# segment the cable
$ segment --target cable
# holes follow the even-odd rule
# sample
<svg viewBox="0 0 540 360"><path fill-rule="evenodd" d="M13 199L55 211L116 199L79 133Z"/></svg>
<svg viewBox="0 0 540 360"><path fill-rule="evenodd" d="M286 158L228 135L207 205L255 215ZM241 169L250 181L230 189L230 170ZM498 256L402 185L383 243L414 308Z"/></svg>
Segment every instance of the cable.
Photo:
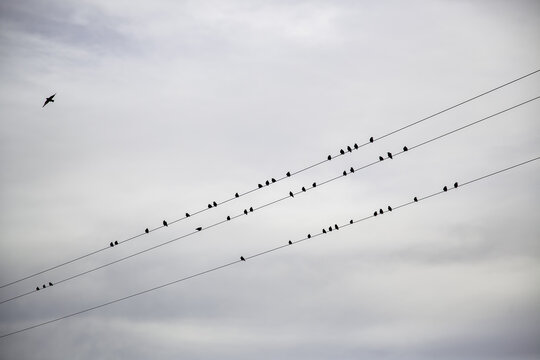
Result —
<svg viewBox="0 0 540 360"><path fill-rule="evenodd" d="M534 71L498 86L447 108L390 132L378 137L373 137L368 141L360 145L355 144L354 149L355 150L399 132L444 113L479 98L526 78L540 72L540 68ZM93 255L97 253L101 252L110 248L110 245L82 255L54 266L45 269L2 285L0 285L0 289L31 278ZM347 152L342 151L334 156L330 155L326 159L292 172L288 172L286 176L276 179L268 184L276 183L320 165L340 156L347 154ZM204 208L183 217L170 221L167 225L171 225L209 210L215 206ZM234 196L218 203L216 206L224 204L263 188L260 186ZM148 234L143 232L125 239L118 241L118 244L124 243ZM148 230L148 233L164 228L165 224Z"/></svg>
<svg viewBox="0 0 540 360"><path fill-rule="evenodd" d="M282 197L249 210L245 209L244 212L233 216L229 216L226 220L219 221L208 226L172 239L110 262L79 273L55 282L54 284L57 285L96 271L115 264L142 254L195 234L201 231L209 229L230 221L253 212L285 200L312 189L326 185L349 174L353 174L381 162L381 160L377 160L359 167L350 169L348 173L346 170L340 175L333 177L315 185L310 188L305 188L295 193L292 192L287 196ZM499 115L531 102L540 98L540 96L533 98L483 118L420 143L409 148L393 154L392 158L440 139ZM1 304L38 292L34 290L0 301ZM388 158L380 158L384 160Z"/></svg>
<svg viewBox="0 0 540 360"><path fill-rule="evenodd" d="M20 329L6 334L0 335L0 339L10 336L62 320L88 312L135 297L163 288L219 270L226 268L247 260L262 256L305 241L315 238L324 234L324 231L313 235L309 234L307 236L295 241L256 253L245 257L241 257L242 260L233 261L169 282L141 291L119 298L91 307L72 313L50 320ZM522 162L470 180L463 183L456 187L445 190L438 191L415 200L411 201L396 206L390 211L395 211L423 200L431 198L452 190L457 190L457 189L516 168L540 159L540 155L536 157ZM336 230L374 218L377 215L369 215L356 220L352 220L339 226L336 225Z"/></svg>

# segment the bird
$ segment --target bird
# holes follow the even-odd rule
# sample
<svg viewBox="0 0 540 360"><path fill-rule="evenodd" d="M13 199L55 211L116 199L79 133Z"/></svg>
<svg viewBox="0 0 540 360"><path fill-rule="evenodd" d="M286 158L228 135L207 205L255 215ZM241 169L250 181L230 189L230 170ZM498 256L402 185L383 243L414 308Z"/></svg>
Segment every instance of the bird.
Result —
<svg viewBox="0 0 540 360"><path fill-rule="evenodd" d="M44 283L42 286L43 289L47 287L46 286Z"/></svg>
<svg viewBox="0 0 540 360"><path fill-rule="evenodd" d="M347 172L345 171L343 171L343 176L346 176L347 174Z"/></svg>
<svg viewBox="0 0 540 360"><path fill-rule="evenodd" d="M242 255L240 258L241 261L246 261L244 257Z"/></svg>
<svg viewBox="0 0 540 360"><path fill-rule="evenodd" d="M306 192L306 191L305 187L302 187L302 191L305 192Z"/></svg>
<svg viewBox="0 0 540 360"><path fill-rule="evenodd" d="M339 230L339 227L336 223L334 226L335 230Z"/></svg>
<svg viewBox="0 0 540 360"><path fill-rule="evenodd" d="M114 247L114 246L113 242L110 242L110 247Z"/></svg>
<svg viewBox="0 0 540 360"><path fill-rule="evenodd" d="M258 184L258 188L262 188L264 186L262 184Z"/></svg>
<svg viewBox="0 0 540 360"><path fill-rule="evenodd" d="M349 146L347 146L347 150L350 152L352 152L352 148Z"/></svg>
<svg viewBox="0 0 540 360"><path fill-rule="evenodd" d="M309 233L307 236L308 239L312 237L311 236Z"/></svg>
<svg viewBox="0 0 540 360"><path fill-rule="evenodd" d="M191 216L190 215L190 214L186 212L185 215L186 218Z"/></svg>
<svg viewBox="0 0 540 360"><path fill-rule="evenodd" d="M251 212L253 212L253 207L250 207L249 210Z"/></svg>
<svg viewBox="0 0 540 360"><path fill-rule="evenodd" d="M383 214L383 210L381 209L379 209L379 214Z"/></svg>
<svg viewBox="0 0 540 360"><path fill-rule="evenodd" d="M408 150L407 146L404 146L403 149L403 151L408 151Z"/></svg>
<svg viewBox="0 0 540 360"><path fill-rule="evenodd" d="M340 149L340 154L343 155L345 154L343 153L345 153L343 149Z"/></svg>
<svg viewBox="0 0 540 360"><path fill-rule="evenodd" d="M391 152L387 152L388 157L391 159L393 159Z"/></svg>
<svg viewBox="0 0 540 360"><path fill-rule="evenodd" d="M330 232L333 230L331 225L328 229Z"/></svg>
<svg viewBox="0 0 540 360"><path fill-rule="evenodd" d="M376 216L378 215L377 211L375 211L373 215Z"/></svg>
<svg viewBox="0 0 540 360"><path fill-rule="evenodd" d="M147 234L149 233L149 229L147 227L145 230L146 235Z"/></svg>
<svg viewBox="0 0 540 360"><path fill-rule="evenodd" d="M214 200L213 202L213 206L216 207L218 205Z"/></svg>
<svg viewBox="0 0 540 360"><path fill-rule="evenodd" d="M454 188L457 188L458 186L458 182L455 182L454 184Z"/></svg>
<svg viewBox="0 0 540 360"><path fill-rule="evenodd" d="M331 160L332 159L331 155L328 155L327 160Z"/></svg>
<svg viewBox="0 0 540 360"><path fill-rule="evenodd" d="M49 286L53 286L53 283L51 282L49 282Z"/></svg>
<svg viewBox="0 0 540 360"><path fill-rule="evenodd" d="M326 230L324 229L322 229L322 233L326 234Z"/></svg>
<svg viewBox="0 0 540 360"><path fill-rule="evenodd" d="M267 187L270 183L267 179L265 183L267 185Z"/></svg>
<svg viewBox="0 0 540 360"><path fill-rule="evenodd" d="M168 225L167 221L165 220L163 220L163 225L167 227Z"/></svg>
<svg viewBox="0 0 540 360"><path fill-rule="evenodd" d="M293 195L292 191L289 192L290 197L294 197L294 193Z"/></svg>
<svg viewBox="0 0 540 360"><path fill-rule="evenodd" d="M370 137L369 141L371 142L369 143L373 143L374 139L373 137Z"/></svg>
<svg viewBox="0 0 540 360"><path fill-rule="evenodd" d="M118 245L118 241L115 241L114 244L117 245Z"/></svg>
<svg viewBox="0 0 540 360"><path fill-rule="evenodd" d="M417 196L416 198L415 196L413 200L416 202L418 202Z"/></svg>
<svg viewBox="0 0 540 360"><path fill-rule="evenodd" d="M382 161L385 159L381 156L379 156L379 160Z"/></svg>
<svg viewBox="0 0 540 360"><path fill-rule="evenodd" d="M290 171L289 173L288 171L286 174L287 177L290 177L291 175Z"/></svg>
<svg viewBox="0 0 540 360"><path fill-rule="evenodd" d="M355 149L357 150L359 147L357 143L355 143L354 146Z"/></svg>
<svg viewBox="0 0 540 360"><path fill-rule="evenodd" d="M290 245L292 245L292 241L289 240L288 243Z"/></svg>
<svg viewBox="0 0 540 360"><path fill-rule="evenodd" d="M351 219L349 223L349 224L353 224L355 222Z"/></svg>
<svg viewBox="0 0 540 360"><path fill-rule="evenodd" d="M231 220L230 216L227 216L227 219L228 221Z"/></svg>
<svg viewBox="0 0 540 360"><path fill-rule="evenodd" d="M443 190L445 192L448 190L446 185L445 187L444 185Z"/></svg>
<svg viewBox="0 0 540 360"><path fill-rule="evenodd" d="M56 94L56 93L52 95L48 97L47 97L42 107L42 108L50 102L54 102L54 100L53 99Z"/></svg>
<svg viewBox="0 0 540 360"><path fill-rule="evenodd" d="M248 213L247 209L244 209L244 214L247 215Z"/></svg>
<svg viewBox="0 0 540 360"><path fill-rule="evenodd" d="M238 198L239 196L239 194L237 193L235 193L235 197Z"/></svg>
<svg viewBox="0 0 540 360"><path fill-rule="evenodd" d="M209 209L212 208L212 204L208 204L208 207Z"/></svg>
<svg viewBox="0 0 540 360"><path fill-rule="evenodd" d="M353 167L351 167L350 170L351 173L354 173L355 171Z"/></svg>
<svg viewBox="0 0 540 360"><path fill-rule="evenodd" d="M196 229L197 231L201 231L202 229L202 227L197 227Z"/></svg>
<svg viewBox="0 0 540 360"><path fill-rule="evenodd" d="M315 181L312 185L312 187L316 187L317 185Z"/></svg>
<svg viewBox="0 0 540 360"><path fill-rule="evenodd" d="M392 211L392 207L390 206L388 206L388 210L391 211Z"/></svg>
<svg viewBox="0 0 540 360"><path fill-rule="evenodd" d="M36 287L36 291L39 291L41 289L38 287Z"/></svg>
<svg viewBox="0 0 540 360"><path fill-rule="evenodd" d="M271 182L274 183L276 182L276 179L275 178L271 178Z"/></svg>

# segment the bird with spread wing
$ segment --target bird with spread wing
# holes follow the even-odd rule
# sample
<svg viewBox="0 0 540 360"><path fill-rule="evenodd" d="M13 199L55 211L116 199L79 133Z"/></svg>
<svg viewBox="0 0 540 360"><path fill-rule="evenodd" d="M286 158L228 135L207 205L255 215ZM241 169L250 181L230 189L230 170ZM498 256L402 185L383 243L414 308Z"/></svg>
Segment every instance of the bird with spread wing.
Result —
<svg viewBox="0 0 540 360"><path fill-rule="evenodd" d="M50 102L54 102L54 100L53 99L56 94L56 93L52 95L48 97L47 97L42 107L43 107L49 103Z"/></svg>

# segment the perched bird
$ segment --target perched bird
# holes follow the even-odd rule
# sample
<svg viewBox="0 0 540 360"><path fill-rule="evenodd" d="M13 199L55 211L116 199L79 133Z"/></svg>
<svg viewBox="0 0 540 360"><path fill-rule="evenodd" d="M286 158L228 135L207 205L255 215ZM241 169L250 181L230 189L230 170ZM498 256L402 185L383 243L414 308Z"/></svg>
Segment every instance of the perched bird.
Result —
<svg viewBox="0 0 540 360"><path fill-rule="evenodd" d="M294 193L293 195L292 191L290 191L289 194L291 197L294 197Z"/></svg>
<svg viewBox="0 0 540 360"><path fill-rule="evenodd" d="M345 154L343 153L345 153L343 149L340 149L340 154L343 155Z"/></svg>
<svg viewBox="0 0 540 360"><path fill-rule="evenodd" d="M444 185L443 190L445 192L448 190L446 185L445 187Z"/></svg>
<svg viewBox="0 0 540 360"><path fill-rule="evenodd" d="M53 283L51 282L49 282L49 286L53 286Z"/></svg>
<svg viewBox="0 0 540 360"><path fill-rule="evenodd" d="M47 287L46 286L44 283L42 286L43 289Z"/></svg>
<svg viewBox="0 0 540 360"><path fill-rule="evenodd" d="M270 183L267 179L265 183L267 185L267 187Z"/></svg>
<svg viewBox="0 0 540 360"><path fill-rule="evenodd" d="M149 233L149 229L147 227L145 230L146 235L147 234Z"/></svg>
<svg viewBox="0 0 540 360"><path fill-rule="evenodd" d="M404 146L403 149L403 151L408 151L408 150L407 146Z"/></svg>
<svg viewBox="0 0 540 360"><path fill-rule="evenodd" d="M231 220L230 216L227 216L227 219L228 221Z"/></svg>
<svg viewBox="0 0 540 360"><path fill-rule="evenodd" d="M369 143L373 143L374 139L373 137L370 137L369 141L371 142Z"/></svg>
<svg viewBox="0 0 540 360"><path fill-rule="evenodd" d="M379 211L379 214L383 214L383 210L381 208Z"/></svg>
<svg viewBox="0 0 540 360"><path fill-rule="evenodd" d="M391 159L393 159L391 152L387 152L388 157Z"/></svg>
<svg viewBox="0 0 540 360"><path fill-rule="evenodd" d="M322 233L326 234L326 231L323 227L322 232Z"/></svg>
<svg viewBox="0 0 540 360"><path fill-rule="evenodd" d="M42 108L50 102L54 102L54 100L53 99L56 94L56 93L52 95L48 97L47 97L42 107Z"/></svg>
<svg viewBox="0 0 540 360"><path fill-rule="evenodd" d="M355 143L354 146L355 149L357 150L359 147L357 143Z"/></svg>
<svg viewBox="0 0 540 360"><path fill-rule="evenodd" d="M247 209L244 209L244 214L247 215L248 213Z"/></svg>
<svg viewBox="0 0 540 360"><path fill-rule="evenodd" d="M388 210L391 211L392 211L392 207L390 206L388 206Z"/></svg>
<svg viewBox="0 0 540 360"><path fill-rule="evenodd" d="M117 245L118 245L118 241L115 241L114 244Z"/></svg>
<svg viewBox="0 0 540 360"><path fill-rule="evenodd" d="M262 184L258 184L258 188L262 188L264 186Z"/></svg>
<svg viewBox="0 0 540 360"><path fill-rule="evenodd" d="M197 227L196 229L197 231L201 231L202 229L202 227Z"/></svg>
<svg viewBox="0 0 540 360"><path fill-rule="evenodd" d="M379 160L382 161L385 159L381 156L379 156Z"/></svg>
<svg viewBox="0 0 540 360"><path fill-rule="evenodd" d="M317 185L315 181L312 185L312 187L316 187Z"/></svg>
<svg viewBox="0 0 540 360"><path fill-rule="evenodd" d="M331 155L328 155L327 160L331 160L332 159Z"/></svg>
<svg viewBox="0 0 540 360"><path fill-rule="evenodd" d="M208 204L208 207L209 209L212 208L212 204Z"/></svg>
<svg viewBox="0 0 540 360"><path fill-rule="evenodd" d="M246 261L244 257L242 255L240 258L241 261Z"/></svg>
<svg viewBox="0 0 540 360"><path fill-rule="evenodd" d="M186 218L191 216L190 215L190 214L186 212L185 215Z"/></svg>
<svg viewBox="0 0 540 360"><path fill-rule="evenodd" d="M377 211L375 211L373 215L376 216L378 215Z"/></svg>
<svg viewBox="0 0 540 360"><path fill-rule="evenodd" d="M355 222L351 219L349 223L349 224L353 224Z"/></svg>
<svg viewBox="0 0 540 360"><path fill-rule="evenodd" d="M239 196L239 194L237 193L235 193L235 197L238 198Z"/></svg>
<svg viewBox="0 0 540 360"><path fill-rule="evenodd" d="M168 225L167 221L163 220L163 225L167 227Z"/></svg>
<svg viewBox="0 0 540 360"><path fill-rule="evenodd" d="M113 247L114 246L113 242L110 242L110 247Z"/></svg>
<svg viewBox="0 0 540 360"><path fill-rule="evenodd" d="M414 197L413 201L414 199L414 202L418 202L418 201L417 197Z"/></svg>
<svg viewBox="0 0 540 360"><path fill-rule="evenodd" d="M276 179L275 178L271 178L271 182L274 183L276 182Z"/></svg>
<svg viewBox="0 0 540 360"><path fill-rule="evenodd" d="M253 207L250 207L249 210L251 212L253 212Z"/></svg>
<svg viewBox="0 0 540 360"><path fill-rule="evenodd" d="M339 227L336 223L334 226L335 230L339 230Z"/></svg>
<svg viewBox="0 0 540 360"><path fill-rule="evenodd" d="M457 188L458 186L458 182L455 182L454 184L454 188Z"/></svg>
<svg viewBox="0 0 540 360"><path fill-rule="evenodd" d="M309 233L307 236L308 239L312 237L311 236Z"/></svg>
<svg viewBox="0 0 540 360"><path fill-rule="evenodd" d="M218 205L214 200L213 202L213 206L216 207Z"/></svg>
<svg viewBox="0 0 540 360"><path fill-rule="evenodd" d="M352 148L349 146L347 146L347 150L350 152L352 152Z"/></svg>
<svg viewBox="0 0 540 360"><path fill-rule="evenodd" d="M288 171L286 174L287 177L290 177L291 175L290 171L289 173Z"/></svg>
<svg viewBox="0 0 540 360"><path fill-rule="evenodd" d="M38 287L36 287L36 291L39 291L41 289Z"/></svg>
<svg viewBox="0 0 540 360"><path fill-rule="evenodd" d="M347 174L347 172L345 171L343 171L343 176L346 176Z"/></svg>
<svg viewBox="0 0 540 360"><path fill-rule="evenodd" d="M306 192L306 191L305 187L302 187L302 191L305 192Z"/></svg>
<svg viewBox="0 0 540 360"><path fill-rule="evenodd" d="M292 241L289 240L288 243L290 245L292 245Z"/></svg>
<svg viewBox="0 0 540 360"><path fill-rule="evenodd" d="M351 173L354 173L355 171L353 167L351 167L350 170Z"/></svg>

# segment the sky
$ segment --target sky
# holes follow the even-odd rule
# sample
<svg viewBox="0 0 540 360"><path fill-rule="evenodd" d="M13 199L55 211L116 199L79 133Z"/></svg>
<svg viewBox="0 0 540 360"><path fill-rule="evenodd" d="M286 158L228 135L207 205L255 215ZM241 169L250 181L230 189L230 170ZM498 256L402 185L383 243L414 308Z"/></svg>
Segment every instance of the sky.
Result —
<svg viewBox="0 0 540 360"><path fill-rule="evenodd" d="M2 0L0 12L0 284L7 283L142 233L147 227L155 231L41 275L0 289L0 301L31 291L28 295L0 305L0 336L232 262L229 267L120 302L0 339L1 359L386 359L540 359L540 189L540 160L454 190L453 182L463 183L540 155L540 99L438 140L264 208L256 208L341 174L343 170L371 164L381 155L415 145L540 95L540 73L342 156L224 204L224 200L325 159L354 144L362 144L540 68L540 4L536 1L206 1ZM437 192L446 184L451 191L258 257L249 256L319 233L329 226L369 217L376 209L403 204ZM63 279L192 232L200 225L204 230L92 273L31 293L38 285ZM170 223L217 201L218 206L160 229L163 219ZM251 207L256 211L213 227L205 228ZM56 93L55 102L41 108L46 97Z"/></svg>

